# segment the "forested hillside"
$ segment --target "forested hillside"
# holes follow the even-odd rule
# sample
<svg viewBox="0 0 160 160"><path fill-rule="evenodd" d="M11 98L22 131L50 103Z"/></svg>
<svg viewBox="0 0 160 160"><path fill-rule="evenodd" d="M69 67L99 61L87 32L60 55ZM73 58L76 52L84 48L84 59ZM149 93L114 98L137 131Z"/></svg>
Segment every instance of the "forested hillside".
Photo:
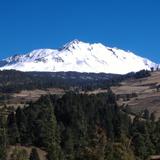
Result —
<svg viewBox="0 0 160 160"><path fill-rule="evenodd" d="M150 72L145 70L140 71L136 73L133 72L125 75L108 74L102 73L97 73L99 74L93 73L88 73L68 72L23 72L12 70L7 70L5 71L0 71L0 93L13 93L18 92L22 90L45 89L44 90L48 88L60 88L66 90L71 90L69 89L80 91L80 90L87 91L94 90L100 88L105 89L111 86L116 85L123 80L129 78L140 78L148 76L150 76Z"/></svg>
<svg viewBox="0 0 160 160"><path fill-rule="evenodd" d="M118 78L119 79L120 75L110 74L99 73L99 74L92 73L88 73L68 72L23 72L12 70L8 70L4 71L0 71L0 92L5 93L13 93L18 92L22 90L44 89L49 88L61 88L67 90L71 88L78 88L78 90L84 90L84 91L88 90L92 90L98 88L106 88L112 84L118 83L117 82Z"/></svg>
<svg viewBox="0 0 160 160"><path fill-rule="evenodd" d="M143 119L137 115L133 120L117 105L115 96L110 89L107 93L94 95L78 94L71 92L67 93L61 97L54 95L43 96L36 103L30 102L25 108L19 108L14 111L11 110L7 115L1 109L0 124L0 159L5 160L5 156L7 153L7 146L12 145L35 146L45 150L47 153L47 159L50 160L121 160L146 160L147 157L151 155L160 153L160 129L160 121L155 121L154 114L150 115L147 111ZM28 160L27 156L24 153L23 156ZM18 152L12 154L15 156Z"/></svg>

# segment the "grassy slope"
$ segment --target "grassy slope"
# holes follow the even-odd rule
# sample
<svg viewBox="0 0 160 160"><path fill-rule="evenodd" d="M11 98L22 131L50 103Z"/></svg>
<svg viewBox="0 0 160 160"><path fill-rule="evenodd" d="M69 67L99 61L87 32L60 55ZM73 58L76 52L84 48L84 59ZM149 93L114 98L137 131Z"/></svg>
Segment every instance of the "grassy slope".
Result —
<svg viewBox="0 0 160 160"><path fill-rule="evenodd" d="M28 155L29 156L31 152L32 148L34 147L32 146L28 147L22 146L16 145L18 146L9 146L7 153L8 153L7 157L8 155L7 160L11 159L10 158L10 156L15 148L18 150L22 150L22 149L26 150L26 151ZM37 150L37 152L39 156L40 160L47 160L46 157L46 152L39 148L35 147L34 148L38 149Z"/></svg>
<svg viewBox="0 0 160 160"><path fill-rule="evenodd" d="M124 104L128 104L131 109L135 112L138 112L142 110L147 108L150 112L154 112L156 113L156 117L160 117L160 92L157 92L156 86L159 84L160 84L160 72L153 72L150 77L138 79L130 80L125 81L120 84L120 86L118 86L112 87L113 92L118 95L129 94L136 93L137 95L137 97L131 98L127 101L123 101L123 99L119 99L118 102L120 105Z"/></svg>

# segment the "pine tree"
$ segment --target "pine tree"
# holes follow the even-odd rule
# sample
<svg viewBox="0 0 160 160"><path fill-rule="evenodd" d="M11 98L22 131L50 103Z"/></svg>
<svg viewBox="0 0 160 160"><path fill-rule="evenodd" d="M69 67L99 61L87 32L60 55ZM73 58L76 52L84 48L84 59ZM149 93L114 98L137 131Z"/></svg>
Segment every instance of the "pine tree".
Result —
<svg viewBox="0 0 160 160"><path fill-rule="evenodd" d="M67 128L66 131L66 136L65 147L65 151L66 159L69 160L74 160L75 159L74 154L74 145L73 134L70 128Z"/></svg>
<svg viewBox="0 0 160 160"><path fill-rule="evenodd" d="M155 118L155 113L153 111L150 116L150 120L153 122L155 122L156 116Z"/></svg>
<svg viewBox="0 0 160 160"><path fill-rule="evenodd" d="M27 120L25 115L23 111L19 106L16 111L16 121L20 136L20 140L21 144L25 144L26 143L28 138L27 135Z"/></svg>
<svg viewBox="0 0 160 160"><path fill-rule="evenodd" d="M59 135L57 123L56 118L54 112L53 106L50 104L49 103L48 115L49 113L48 120L46 126L47 127L46 130L46 140L48 155L48 160L59 160L61 156L60 140Z"/></svg>
<svg viewBox="0 0 160 160"><path fill-rule="evenodd" d="M6 151L7 139L6 132L5 128L2 129L1 127L0 132L0 160L6 160Z"/></svg>
<svg viewBox="0 0 160 160"><path fill-rule="evenodd" d="M6 160L6 154L7 140L6 125L6 118L5 117L1 112L0 117L0 160Z"/></svg>
<svg viewBox="0 0 160 160"><path fill-rule="evenodd" d="M83 153L82 151L82 157L84 157L80 159L93 160L104 160L105 156L105 149L107 141L107 139L105 131L101 128L97 126L95 130L96 131L92 133L90 137L89 144L86 148L85 146Z"/></svg>
<svg viewBox="0 0 160 160"><path fill-rule="evenodd" d="M32 149L29 160L40 160L39 156L37 152L36 148L32 148Z"/></svg>
<svg viewBox="0 0 160 160"><path fill-rule="evenodd" d="M144 116L143 117L147 120L149 120L150 116L148 109L145 109L144 112Z"/></svg>
<svg viewBox="0 0 160 160"><path fill-rule="evenodd" d="M14 113L15 112L11 112L8 116L7 121L7 127L8 131L7 134L8 132L9 143L13 145L20 142L20 138L18 128L16 123L16 119Z"/></svg>

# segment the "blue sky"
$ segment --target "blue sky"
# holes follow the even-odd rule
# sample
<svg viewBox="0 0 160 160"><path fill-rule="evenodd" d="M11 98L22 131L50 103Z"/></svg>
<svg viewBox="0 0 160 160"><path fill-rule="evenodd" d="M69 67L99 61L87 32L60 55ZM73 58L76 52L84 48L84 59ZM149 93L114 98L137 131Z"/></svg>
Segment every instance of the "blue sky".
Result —
<svg viewBox="0 0 160 160"><path fill-rule="evenodd" d="M0 59L7 57L14 54L25 53L37 48L58 48L67 42L76 39L88 42L100 42L106 45L113 47L113 46L134 52L142 56L149 58L154 61L160 63L160 8L160 0L0 0Z"/></svg>

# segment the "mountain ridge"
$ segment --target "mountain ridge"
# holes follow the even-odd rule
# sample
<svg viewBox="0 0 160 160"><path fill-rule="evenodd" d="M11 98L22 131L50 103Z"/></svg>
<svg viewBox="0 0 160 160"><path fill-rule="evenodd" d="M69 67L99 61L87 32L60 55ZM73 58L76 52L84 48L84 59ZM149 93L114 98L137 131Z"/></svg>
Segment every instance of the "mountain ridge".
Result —
<svg viewBox="0 0 160 160"><path fill-rule="evenodd" d="M96 73L108 73L121 74L125 74L129 72L135 72L143 69L150 70L150 68L157 68L160 66L146 58L141 57L129 51L125 51L121 49L108 47L100 43L94 43L92 44L83 42L76 39L66 44L62 47L58 49L38 49L33 51L26 54L15 55L7 58L0 61L0 70L8 70L13 69L23 71L36 71L57 72L62 71L66 72L71 71L81 72Z"/></svg>

